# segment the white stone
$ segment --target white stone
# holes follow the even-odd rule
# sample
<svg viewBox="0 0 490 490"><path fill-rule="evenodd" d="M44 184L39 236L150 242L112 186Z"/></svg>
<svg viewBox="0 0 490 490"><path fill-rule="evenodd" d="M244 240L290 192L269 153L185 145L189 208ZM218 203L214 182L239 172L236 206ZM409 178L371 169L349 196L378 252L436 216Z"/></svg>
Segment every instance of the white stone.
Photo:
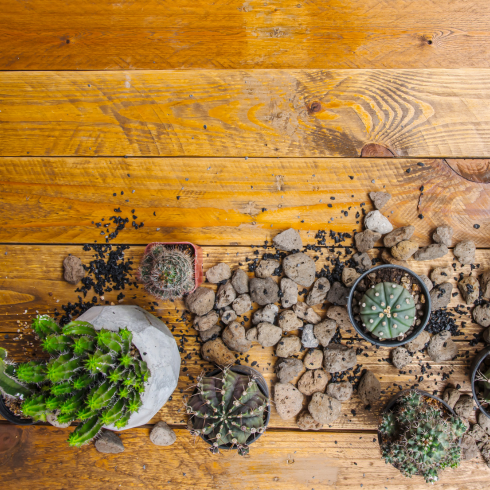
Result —
<svg viewBox="0 0 490 490"><path fill-rule="evenodd" d="M368 213L364 220L364 224L366 228L372 231L377 232L381 234L386 234L393 231L393 226L388 219L377 210Z"/></svg>

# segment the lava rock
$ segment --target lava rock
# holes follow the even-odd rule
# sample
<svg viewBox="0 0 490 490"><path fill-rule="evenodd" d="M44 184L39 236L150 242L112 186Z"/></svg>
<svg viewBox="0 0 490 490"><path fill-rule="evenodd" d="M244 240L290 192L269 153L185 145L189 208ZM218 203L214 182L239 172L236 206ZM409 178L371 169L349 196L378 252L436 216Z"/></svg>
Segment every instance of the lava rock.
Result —
<svg viewBox="0 0 490 490"><path fill-rule="evenodd" d="M330 373L342 372L355 366L357 362L357 359L355 350L344 345L340 344L329 344L324 350L324 369Z"/></svg>
<svg viewBox="0 0 490 490"><path fill-rule="evenodd" d="M322 367L323 359L323 352L319 349L310 349L307 353L303 360L303 363L306 368L311 370L318 369Z"/></svg>
<svg viewBox="0 0 490 490"><path fill-rule="evenodd" d="M391 194L384 192L371 192L370 191L369 196L373 202L374 206L377 210L381 210L388 202L391 198Z"/></svg>
<svg viewBox="0 0 490 490"><path fill-rule="evenodd" d="M320 322L321 318L313 309L303 302L299 302L293 306L293 310L297 317L309 323L316 324Z"/></svg>
<svg viewBox="0 0 490 490"><path fill-rule="evenodd" d="M211 340L203 344L201 351L203 359L208 361L213 362L219 365L224 366L234 363L235 359L234 355L232 353L226 346L221 338L216 338L218 339Z"/></svg>
<svg viewBox="0 0 490 490"><path fill-rule="evenodd" d="M363 253L368 251L374 248L376 242L381 238L381 234L370 230L366 230L356 234L354 238L355 238L355 242L358 252Z"/></svg>
<svg viewBox="0 0 490 490"><path fill-rule="evenodd" d="M229 279L231 276L231 270L228 264L224 263L220 263L215 266L211 267L206 273L206 278L209 283L216 284Z"/></svg>
<svg viewBox="0 0 490 490"><path fill-rule="evenodd" d="M314 334L313 329L314 328L313 324L308 324L304 326L301 341L304 348L315 348L319 346L319 343Z"/></svg>
<svg viewBox="0 0 490 490"><path fill-rule="evenodd" d="M346 306L350 289L345 287L339 282L334 282L331 288L327 294L327 301L335 305Z"/></svg>
<svg viewBox="0 0 490 490"><path fill-rule="evenodd" d="M213 308L215 300L215 294L213 290L205 287L198 287L196 290L188 295L185 301L185 305L188 310L193 313L199 316L202 316L206 314Z"/></svg>
<svg viewBox="0 0 490 490"><path fill-rule="evenodd" d="M469 435L475 439L475 441L479 442L483 441L486 442L489 440L489 436L482 426L481 426L477 423L478 424L474 424L468 434Z"/></svg>
<svg viewBox="0 0 490 490"><path fill-rule="evenodd" d="M424 283L428 290L430 292L434 286L431 280L425 275L421 274L419 277L423 283Z"/></svg>
<svg viewBox="0 0 490 490"><path fill-rule="evenodd" d="M417 261L421 261L434 260L442 257L446 255L449 251L446 245L442 244L432 244L421 248L413 254L413 259Z"/></svg>
<svg viewBox="0 0 490 490"><path fill-rule="evenodd" d="M478 423L486 433L486 434L490 436L490 418L489 418L482 412L480 412L478 416Z"/></svg>
<svg viewBox="0 0 490 490"><path fill-rule="evenodd" d="M320 430L323 426L323 424L316 422L308 411L303 411L299 416L297 422L298 427L302 430L306 431L315 430Z"/></svg>
<svg viewBox="0 0 490 490"><path fill-rule="evenodd" d="M246 339L250 341L251 342L258 342L258 331L257 327L251 327L253 328L249 328L246 333Z"/></svg>
<svg viewBox="0 0 490 490"><path fill-rule="evenodd" d="M406 349L411 353L415 353L424 349L426 345L430 340L430 335L424 330L413 340L412 341L405 344Z"/></svg>
<svg viewBox="0 0 490 490"><path fill-rule="evenodd" d="M350 320L348 312L346 307L342 306L331 306L327 311L326 316L331 319L335 321L343 330L346 330L352 328L352 324Z"/></svg>
<svg viewBox="0 0 490 490"><path fill-rule="evenodd" d="M476 443L475 439L471 436L467 434L464 434L461 441L462 457L463 460L469 460L475 458L479 456L480 452Z"/></svg>
<svg viewBox="0 0 490 490"><path fill-rule="evenodd" d="M283 420L288 420L293 418L301 411L303 407L304 395L290 383L277 383L274 387L274 399L276 411Z"/></svg>
<svg viewBox="0 0 490 490"><path fill-rule="evenodd" d="M71 284L75 285L79 283L85 276L85 271L83 265L81 261L77 256L70 255L65 258L63 262L64 272L64 279Z"/></svg>
<svg viewBox="0 0 490 490"><path fill-rule="evenodd" d="M444 331L432 336L427 351L429 356L433 361L437 362L444 361L448 361L454 359L458 353L458 347L456 343L452 341L450 332Z"/></svg>
<svg viewBox="0 0 490 490"><path fill-rule="evenodd" d="M259 278L252 278L249 283L250 293L252 301L262 306L278 302L279 300L279 287L271 277L263 279Z"/></svg>
<svg viewBox="0 0 490 490"><path fill-rule="evenodd" d="M280 286L282 295L281 298L281 303L283 308L288 308L296 304L298 300L298 286L295 282L288 278L284 277L281 280Z"/></svg>
<svg viewBox="0 0 490 490"><path fill-rule="evenodd" d="M266 278L271 276L274 272L280 265L279 261L271 259L269 260L261 260L255 271L255 275L259 278Z"/></svg>
<svg viewBox="0 0 490 490"><path fill-rule="evenodd" d="M244 293L236 298L233 302L232 305L233 310L235 311L238 316L244 315L246 313L251 310L252 304L251 299L249 295L250 294Z"/></svg>
<svg viewBox="0 0 490 490"><path fill-rule="evenodd" d="M314 326L314 334L317 339L323 347L327 347L334 336L337 330L337 326L336 322L330 319L328 319L319 323Z"/></svg>
<svg viewBox="0 0 490 490"><path fill-rule="evenodd" d="M287 256L283 261L283 266L284 274L298 284L305 287L311 286L315 279L316 265L312 258L303 253L297 253Z"/></svg>
<svg viewBox="0 0 490 490"><path fill-rule="evenodd" d="M480 451L481 455L488 467L490 467L490 442L485 443L480 449Z"/></svg>
<svg viewBox="0 0 490 490"><path fill-rule="evenodd" d="M102 432L101 436L95 441L95 447L98 452L108 454L117 454L123 452L125 448L119 436L113 432L107 430Z"/></svg>
<svg viewBox="0 0 490 490"><path fill-rule="evenodd" d="M322 424L331 424L341 416L341 402L338 400L324 393L314 393L308 407L310 413L315 421Z"/></svg>
<svg viewBox="0 0 490 490"><path fill-rule="evenodd" d="M216 308L220 309L231 304L236 298L236 292L231 283L231 281L227 281L226 283L221 285L218 290L216 297Z"/></svg>
<svg viewBox="0 0 490 490"><path fill-rule="evenodd" d="M459 399L461 395L461 394L459 390L454 388L449 387L444 390L442 400L446 403L453 409L456 403Z"/></svg>
<svg viewBox="0 0 490 490"><path fill-rule="evenodd" d="M264 322L257 325L257 341L264 347L271 347L276 345L280 340L282 336L282 329L279 327L271 324L271 323Z"/></svg>
<svg viewBox="0 0 490 490"><path fill-rule="evenodd" d="M389 233L393 230L393 226L388 219L377 210L369 212L364 219L364 224L367 229L381 234L382 235Z"/></svg>
<svg viewBox="0 0 490 490"><path fill-rule="evenodd" d="M303 247L301 237L297 230L290 228L280 233L273 238L273 243L275 248L279 250L288 251L299 250Z"/></svg>
<svg viewBox="0 0 490 490"><path fill-rule="evenodd" d="M360 397L362 402L366 405L372 405L380 399L381 389L380 383L374 374L370 371L366 371L359 382L358 393Z"/></svg>
<svg viewBox="0 0 490 490"><path fill-rule="evenodd" d="M325 300L327 294L330 289L330 283L327 278L322 277L316 280L314 284L307 297L306 302L309 306L313 306L317 305L321 303Z"/></svg>
<svg viewBox="0 0 490 490"><path fill-rule="evenodd" d="M213 327L217 324L219 320L219 316L217 312L212 310L205 315L201 316L195 316L193 324L194 328L198 331L204 331L209 329Z"/></svg>
<svg viewBox="0 0 490 490"><path fill-rule="evenodd" d="M280 358L279 362L277 363L275 367L278 379L283 383L287 383L292 381L295 378L303 371L304 367L303 363L301 360L294 358L288 358L284 359Z"/></svg>
<svg viewBox="0 0 490 490"><path fill-rule="evenodd" d="M345 268L342 271L342 281L344 285L348 288L352 287L357 279L362 275L358 273L355 269L347 267L343 267Z"/></svg>
<svg viewBox="0 0 490 490"><path fill-rule="evenodd" d="M407 262L403 260L398 260L393 257L387 249L383 249L381 256L381 259L384 263L389 264L395 265L407 268L409 267Z"/></svg>
<svg viewBox="0 0 490 490"><path fill-rule="evenodd" d="M470 240L466 240L459 243L455 246L453 251L454 255L462 265L473 264L475 260L475 256L476 248L474 242Z"/></svg>
<svg viewBox="0 0 490 490"><path fill-rule="evenodd" d="M231 282L238 295L239 294L249 293L249 278L246 272L241 269L237 269L233 275Z"/></svg>
<svg viewBox="0 0 490 490"><path fill-rule="evenodd" d="M372 267L372 261L368 254L366 252L362 253L356 252L352 257L352 258L355 263L357 268L363 270L361 271L366 271Z"/></svg>
<svg viewBox="0 0 490 490"><path fill-rule="evenodd" d="M220 336L221 332L221 328L218 324L204 331L199 331L200 338L202 342L207 342L208 340L212 340Z"/></svg>
<svg viewBox="0 0 490 490"><path fill-rule="evenodd" d="M223 341L229 349L237 352L244 353L248 351L252 346L250 341L246 339L244 326L239 323L235 321L228 325L224 330L222 334L222 339Z"/></svg>
<svg viewBox="0 0 490 490"><path fill-rule="evenodd" d="M486 327L490 327L490 303L485 305L481 305L474 308L472 314L474 321L481 326Z"/></svg>
<svg viewBox="0 0 490 490"><path fill-rule="evenodd" d="M287 332L297 330L303 327L303 322L296 315L293 310L285 310L279 315L278 322L279 326L283 332Z"/></svg>
<svg viewBox="0 0 490 490"><path fill-rule="evenodd" d="M237 319L237 315L235 311L231 308L227 310L221 315L221 319L223 323L228 324Z"/></svg>
<svg viewBox="0 0 490 490"><path fill-rule="evenodd" d="M467 276L458 282L458 287L464 300L468 305L472 305L479 298L480 290L478 279L474 276Z"/></svg>
<svg viewBox="0 0 490 490"><path fill-rule="evenodd" d="M437 286L432 289L430 293L431 303L431 311L435 311L448 305L451 299L451 295L453 287L451 283L446 282Z"/></svg>
<svg viewBox="0 0 490 490"><path fill-rule="evenodd" d="M258 324L263 322L274 323L279 310L278 306L273 304L268 304L263 308L256 311L253 316L252 321L253 324Z"/></svg>
<svg viewBox="0 0 490 490"><path fill-rule="evenodd" d="M307 370L299 380L298 383L298 390L306 396L310 396L317 392L324 392L325 388L327 385L329 378L328 374L322 369L315 370Z"/></svg>
<svg viewBox="0 0 490 490"><path fill-rule="evenodd" d="M415 230L415 227L411 225L399 228L398 228L387 234L383 238L383 242L385 247L389 248L393 247L402 241L409 240L412 236Z"/></svg>
<svg viewBox="0 0 490 490"><path fill-rule="evenodd" d="M403 347L399 346L392 350L391 353L392 362L397 369L402 369L412 361L412 357L407 349Z"/></svg>
<svg viewBox="0 0 490 490"><path fill-rule="evenodd" d="M490 299L490 269L487 269L480 277L480 281L482 292L482 297L488 299Z"/></svg>
<svg viewBox="0 0 490 490"><path fill-rule="evenodd" d="M453 229L447 225L443 225L436 228L436 229L432 236L434 242L443 244L449 247L452 245Z"/></svg>
<svg viewBox="0 0 490 490"><path fill-rule="evenodd" d="M150 439L152 443L158 446L169 446L173 444L176 440L176 435L173 429L164 422L160 420L153 428L150 433Z"/></svg>
<svg viewBox="0 0 490 490"><path fill-rule="evenodd" d="M456 414L467 419L469 419L473 413L473 409L474 405L472 396L466 395L462 395L459 399L454 406L454 410Z"/></svg>
<svg viewBox="0 0 490 490"><path fill-rule="evenodd" d="M347 401L351 398L353 392L353 388L352 384L347 381L343 381L341 382L329 383L327 387L326 393L330 396L342 402Z"/></svg>
<svg viewBox="0 0 490 490"><path fill-rule="evenodd" d="M482 335L483 342L490 343L490 327L486 328Z"/></svg>
<svg viewBox="0 0 490 490"><path fill-rule="evenodd" d="M391 255L397 260L406 260L410 258L418 249L418 245L414 242L410 240L403 240L393 247L391 249Z"/></svg>
<svg viewBox="0 0 490 490"><path fill-rule="evenodd" d="M287 358L299 353L301 349L301 342L298 336L290 335L292 336L284 337L278 342L276 349L276 356L279 357Z"/></svg>
<svg viewBox="0 0 490 490"><path fill-rule="evenodd" d="M431 273L431 279L434 285L438 285L448 281L448 280L453 274L452 268L448 267L436 267Z"/></svg>

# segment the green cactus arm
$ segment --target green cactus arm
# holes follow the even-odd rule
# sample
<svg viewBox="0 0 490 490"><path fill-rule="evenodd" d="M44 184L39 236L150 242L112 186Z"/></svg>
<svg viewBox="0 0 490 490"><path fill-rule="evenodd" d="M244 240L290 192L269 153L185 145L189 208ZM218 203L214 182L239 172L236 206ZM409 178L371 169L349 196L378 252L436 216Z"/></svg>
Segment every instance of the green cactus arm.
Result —
<svg viewBox="0 0 490 490"><path fill-rule="evenodd" d="M54 319L53 319L47 315L38 315L32 322L32 328L38 336L39 338L43 339L52 334L60 334L62 331L61 327L58 326Z"/></svg>
<svg viewBox="0 0 490 490"><path fill-rule="evenodd" d="M96 416L89 419L82 424L79 425L72 434L71 433L68 439L69 446L81 447L83 445L88 443L94 439L99 433L104 425L98 416Z"/></svg>
<svg viewBox="0 0 490 490"><path fill-rule="evenodd" d="M24 415L28 417L31 417L35 420L39 420L46 421L46 415L47 411L46 406L46 397L43 395L34 395L24 400L21 406L21 410Z"/></svg>
<svg viewBox="0 0 490 490"><path fill-rule="evenodd" d="M62 395L58 396L51 395L46 398L46 410L50 412L53 412L57 410L60 410L62 405L66 400L66 396Z"/></svg>
<svg viewBox="0 0 490 490"><path fill-rule="evenodd" d="M95 377L93 376L89 373L84 373L73 379L72 383L74 391L75 390L80 390L88 387L95 382Z"/></svg>
<svg viewBox="0 0 490 490"><path fill-rule="evenodd" d="M129 354L125 354L120 357L119 357L118 361L120 365L127 369L132 366L133 360L134 358L128 353Z"/></svg>
<svg viewBox="0 0 490 490"><path fill-rule="evenodd" d="M120 365L115 369L108 373L107 377L111 382L112 383L116 383L121 381L125 378L128 371L127 370L124 366Z"/></svg>
<svg viewBox="0 0 490 490"><path fill-rule="evenodd" d="M146 382L147 382L150 376L151 375L146 362L135 358L133 361L132 365L134 369L135 373L137 377L141 383Z"/></svg>
<svg viewBox="0 0 490 490"><path fill-rule="evenodd" d="M97 334L97 343L100 348L119 354L123 354L122 341L120 335L116 332L102 328Z"/></svg>
<svg viewBox="0 0 490 490"><path fill-rule="evenodd" d="M5 353L5 357L0 358L0 391L4 396L8 396L16 398L23 397L27 397L31 395L32 391L29 387L25 386L11 375L8 373L8 369L9 365L7 365L4 359L6 358L6 351L2 349Z"/></svg>
<svg viewBox="0 0 490 490"><path fill-rule="evenodd" d="M87 394L87 390L79 390L71 396L65 400L60 409L62 414L66 413L70 413L77 412L84 406L85 399Z"/></svg>
<svg viewBox="0 0 490 490"><path fill-rule="evenodd" d="M83 421L87 420L91 418L99 415L99 410L91 410L89 407L85 406L79 410L76 414L76 419Z"/></svg>
<svg viewBox="0 0 490 490"><path fill-rule="evenodd" d="M141 398L138 392L132 391L134 392L131 392L128 398L127 405L128 410L131 412L137 412L141 406L142 404Z"/></svg>
<svg viewBox="0 0 490 490"><path fill-rule="evenodd" d="M96 350L93 354L89 355L85 362L85 366L87 370L94 374L102 373L106 374L115 367L115 362L113 358L110 353L105 353L100 350Z"/></svg>
<svg viewBox="0 0 490 490"><path fill-rule="evenodd" d="M111 407L107 409L101 413L101 419L106 426L113 424L123 417L126 412L126 400L120 399Z"/></svg>
<svg viewBox="0 0 490 490"><path fill-rule="evenodd" d="M90 353L94 352L96 348L96 343L95 338L87 335L82 335L82 336L73 338L73 351L76 355L81 356Z"/></svg>
<svg viewBox="0 0 490 490"><path fill-rule="evenodd" d="M64 382L56 384L51 385L50 389L50 393L55 396L67 395L73 392L73 385L71 381L64 381Z"/></svg>
<svg viewBox="0 0 490 490"><path fill-rule="evenodd" d="M78 419L77 418L76 413L70 413L66 414L58 414L56 417L57 421L61 424L69 423L73 422Z"/></svg>
<svg viewBox="0 0 490 490"><path fill-rule="evenodd" d="M57 358L51 360L47 365L47 378L53 383L59 383L67 380L74 376L82 367L82 362L81 358L77 357L70 353L61 355Z"/></svg>
<svg viewBox="0 0 490 490"><path fill-rule="evenodd" d="M86 403L90 410L100 410L108 406L112 399L118 391L119 385L114 385L110 383L110 381L106 380L101 384L91 389L87 397L87 401Z"/></svg>
<svg viewBox="0 0 490 490"><path fill-rule="evenodd" d="M199 380L198 384L199 396L206 400L210 406L221 412L224 410L227 405L225 398L225 388L223 382L224 373L222 373L215 377L204 377Z"/></svg>
<svg viewBox="0 0 490 490"><path fill-rule="evenodd" d="M73 343L71 337L65 335L55 334L51 334L44 338L42 342L42 349L47 352L51 354L59 353L68 351L71 347Z"/></svg>
<svg viewBox="0 0 490 490"><path fill-rule="evenodd" d="M95 329L90 323L81 321L73 321L63 326L63 334L72 336L77 335L84 335L92 337L96 337L97 334Z"/></svg>
<svg viewBox="0 0 490 490"><path fill-rule="evenodd" d="M127 426L130 418L131 416L131 412L127 411L121 418L114 423L114 425L117 429L121 429Z"/></svg>
<svg viewBox="0 0 490 490"><path fill-rule="evenodd" d="M233 408L234 404L240 397L247 387L249 382L248 376L244 376L234 372L230 369L225 369L223 372L223 389L224 393L222 397L223 406L225 411L227 411Z"/></svg>
<svg viewBox="0 0 490 490"><path fill-rule="evenodd" d="M18 379L22 382L30 384L36 384L45 382L47 373L46 369L46 365L37 361L31 361L26 363L20 364L17 366L16 373Z"/></svg>
<svg viewBox="0 0 490 490"><path fill-rule="evenodd" d="M126 327L124 328L119 330L119 332L118 332L122 342L122 354L128 354L130 351L132 343L133 336L131 331Z"/></svg>

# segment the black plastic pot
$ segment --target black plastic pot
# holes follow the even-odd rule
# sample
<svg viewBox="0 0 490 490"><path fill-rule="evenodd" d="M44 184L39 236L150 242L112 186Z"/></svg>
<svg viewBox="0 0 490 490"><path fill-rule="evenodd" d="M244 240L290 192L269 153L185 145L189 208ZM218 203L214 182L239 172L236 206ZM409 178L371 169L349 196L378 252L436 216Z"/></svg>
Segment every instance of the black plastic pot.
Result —
<svg viewBox="0 0 490 490"><path fill-rule="evenodd" d="M31 419L25 419L18 416L13 413L5 404L3 396L0 395L0 415L4 417L8 421L16 425L33 425L35 422Z"/></svg>
<svg viewBox="0 0 490 490"><path fill-rule="evenodd" d="M347 307L350 320L358 334L363 338L374 345L390 347L394 347L403 345L415 339L426 327L430 317L431 307L430 293L423 281L412 271L404 267L389 264L385 264L371 268L360 276L356 281L352 287L349 294ZM376 337L372 335L366 330L355 320L353 310L353 304L354 294L359 283L368 275L381 269L394 269L401 270L409 274L415 279L426 299L424 315L421 318L421 323L418 327L414 328L413 332L402 340L380 340Z"/></svg>
<svg viewBox="0 0 490 490"><path fill-rule="evenodd" d="M478 392L476 384L476 377L479 370L480 366L485 359L490 355L490 346L480 351L473 360L471 370L471 383L473 398L480 410L486 417L490 418L490 407L484 408L478 398Z"/></svg>
<svg viewBox="0 0 490 490"><path fill-rule="evenodd" d="M234 366L230 368L233 372L245 375L254 375L258 378L256 380L259 388L266 397L270 397L268 386L263 376L256 370L247 366ZM263 433L255 433L257 434L251 435L247 441L247 445L250 445L256 441ZM265 426L267 429L270 419L270 404L268 404L265 415ZM236 449L237 448L230 443L228 444L218 446L219 449L228 450ZM204 374L205 377L210 376L214 376L222 372L219 368L210 372ZM201 434L200 437L208 444L212 447L213 442L208 439L206 435ZM193 394L197 391L195 390Z"/></svg>

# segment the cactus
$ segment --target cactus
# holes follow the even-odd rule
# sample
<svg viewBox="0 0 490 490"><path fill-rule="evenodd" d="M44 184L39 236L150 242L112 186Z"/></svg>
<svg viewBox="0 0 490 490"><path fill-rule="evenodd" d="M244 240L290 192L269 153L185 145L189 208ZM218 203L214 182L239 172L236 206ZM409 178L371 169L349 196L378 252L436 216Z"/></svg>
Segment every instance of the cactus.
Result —
<svg viewBox="0 0 490 490"><path fill-rule="evenodd" d="M202 435L212 444L210 449L212 453L217 453L220 445L229 445L237 448L239 455L246 455L249 451L248 443L255 434L262 433L266 430L265 414L269 406L269 399L261 391L254 376L248 376L233 372L230 368L226 368L216 376L209 377L203 376L199 377L196 391L190 398L186 404L186 411L189 416L189 427L192 435Z"/></svg>
<svg viewBox="0 0 490 490"><path fill-rule="evenodd" d="M195 259L188 253L174 248L168 248L163 245L154 245L143 257L139 271L139 276L147 291L154 296L161 299L171 299L180 298L185 294L190 292L195 288L194 273L194 263Z"/></svg>
<svg viewBox="0 0 490 490"><path fill-rule="evenodd" d="M21 411L24 416L45 421L48 414L55 414L59 423L70 423L77 420L81 422L69 438L69 444L78 447L93 440L105 425L113 424L119 429L126 426L132 413L137 412L142 405L141 396L145 389L145 383L151 375L146 363L132 353L132 333L127 327L117 332L104 329L96 331L92 325L86 322L73 321L61 329L54 320L44 315L33 320L33 328L42 341L43 349L53 356L49 361L32 361L21 364L11 364L6 361L7 352L0 348L0 390L3 395L22 400Z"/></svg>
<svg viewBox="0 0 490 490"><path fill-rule="evenodd" d="M371 288L365 293L360 302L360 314L363 326L373 335L381 339L391 339L406 333L414 323L415 315L415 307L414 300L410 293L401 285L389 282L382 282Z"/></svg>
<svg viewBox="0 0 490 490"><path fill-rule="evenodd" d="M405 476L422 475L429 484L438 480L438 472L447 467L456 468L460 461L460 453L459 440L466 430L466 426L461 419L455 416L447 416L442 408L438 408L432 401L428 403L424 396L414 390L400 398L396 410L384 414L378 429L382 437L381 451L386 463L391 464L398 468Z"/></svg>

